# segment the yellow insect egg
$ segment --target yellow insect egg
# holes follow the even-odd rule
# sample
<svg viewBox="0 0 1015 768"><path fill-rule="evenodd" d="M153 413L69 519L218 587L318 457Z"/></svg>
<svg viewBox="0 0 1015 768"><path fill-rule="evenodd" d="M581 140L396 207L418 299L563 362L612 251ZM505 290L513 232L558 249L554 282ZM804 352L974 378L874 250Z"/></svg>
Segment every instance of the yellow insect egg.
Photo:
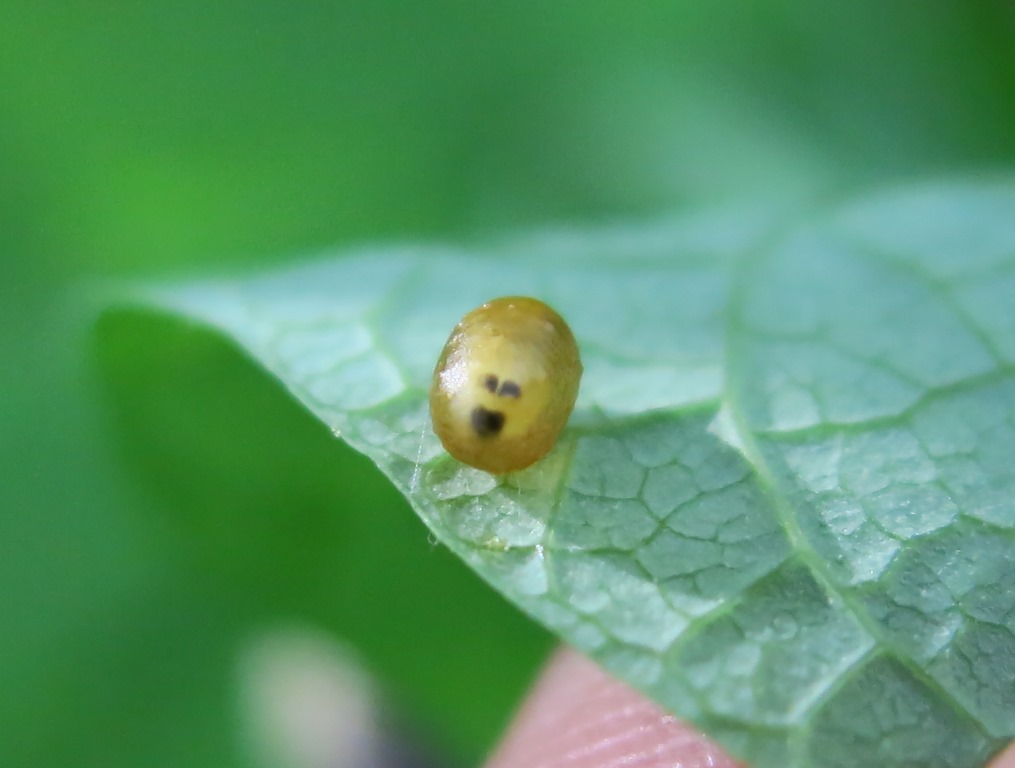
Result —
<svg viewBox="0 0 1015 768"><path fill-rule="evenodd" d="M573 410L583 370L576 341L568 325L558 313L539 300L525 297L504 297L489 302L468 313L454 328L437 362L430 392L430 408L434 429L447 451L462 462L496 475L525 468L549 453Z"/></svg>

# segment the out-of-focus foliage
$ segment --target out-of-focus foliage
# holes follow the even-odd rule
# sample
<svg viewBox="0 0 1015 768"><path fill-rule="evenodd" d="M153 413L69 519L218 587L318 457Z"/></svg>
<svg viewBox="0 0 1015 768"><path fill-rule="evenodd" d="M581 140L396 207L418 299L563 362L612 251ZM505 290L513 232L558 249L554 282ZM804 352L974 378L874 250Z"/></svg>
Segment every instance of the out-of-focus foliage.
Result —
<svg viewBox="0 0 1015 768"><path fill-rule="evenodd" d="M734 198L803 201L870 183L952 171L992 171L1015 160L1015 13L1008 2L850 3L833 8L800 0L754 4L520 2L506 5L385 1L336 4L326 9L250 3L0 4L0 425L0 611L0 765L236 766L232 665L245 636L278 618L303 620L350 639L407 710L464 763L485 751L548 640L476 581L444 551L427 543L424 530L385 483L240 359L198 332L111 323L100 328L101 361L114 398L97 383L80 283L112 275L246 267L321 246L364 239L446 236L555 220L631 216Z"/></svg>

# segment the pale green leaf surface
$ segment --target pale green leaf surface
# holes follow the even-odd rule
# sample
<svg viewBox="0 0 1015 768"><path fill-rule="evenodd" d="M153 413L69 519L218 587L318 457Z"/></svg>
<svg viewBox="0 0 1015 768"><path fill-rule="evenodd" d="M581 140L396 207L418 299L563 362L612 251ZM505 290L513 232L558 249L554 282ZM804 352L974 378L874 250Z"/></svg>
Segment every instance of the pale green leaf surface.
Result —
<svg viewBox="0 0 1015 768"><path fill-rule="evenodd" d="M413 247L368 250L265 276L155 287L146 292L148 301L216 328L236 341L342 438L370 456L404 493L438 538L516 604L613 671L758 766L981 766L1015 731L1015 185L927 185L835 207L789 228L761 215L701 215L650 226L551 233L471 250ZM426 392L434 362L453 324L465 311L492 296L534 294L559 308L579 338L586 369L576 414L553 453L531 469L499 480L448 458L428 427Z"/></svg>

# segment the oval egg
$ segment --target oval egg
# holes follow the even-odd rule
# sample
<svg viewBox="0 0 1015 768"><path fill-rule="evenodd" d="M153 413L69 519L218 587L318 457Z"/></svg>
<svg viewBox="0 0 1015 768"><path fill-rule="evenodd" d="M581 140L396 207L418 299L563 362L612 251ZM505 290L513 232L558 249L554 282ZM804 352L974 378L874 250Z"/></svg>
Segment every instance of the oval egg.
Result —
<svg viewBox="0 0 1015 768"><path fill-rule="evenodd" d="M430 408L434 429L447 451L462 462L496 475L525 468L549 453L573 410L583 370L575 338L563 318L543 302L527 297L504 297L489 302L466 314L454 329L437 362L430 392Z"/></svg>

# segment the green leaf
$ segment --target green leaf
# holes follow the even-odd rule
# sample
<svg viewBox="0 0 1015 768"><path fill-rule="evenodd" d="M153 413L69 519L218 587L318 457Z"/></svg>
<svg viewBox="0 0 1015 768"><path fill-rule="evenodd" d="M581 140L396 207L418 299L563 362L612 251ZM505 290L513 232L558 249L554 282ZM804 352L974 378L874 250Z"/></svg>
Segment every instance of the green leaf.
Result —
<svg viewBox="0 0 1015 768"><path fill-rule="evenodd" d="M210 325L235 340L341 437L371 457L411 502L436 536L507 597L567 640L757 766L977 766L1015 735L1015 203L1015 183L922 186L816 212L790 227L774 215L715 212L648 226L548 233L483 248L406 247L368 250L265 276L149 287L145 301ZM426 393L434 361L456 319L493 295L534 294L560 309L579 338L586 369L576 414L552 455L526 471L498 479L451 460L428 428Z"/></svg>

